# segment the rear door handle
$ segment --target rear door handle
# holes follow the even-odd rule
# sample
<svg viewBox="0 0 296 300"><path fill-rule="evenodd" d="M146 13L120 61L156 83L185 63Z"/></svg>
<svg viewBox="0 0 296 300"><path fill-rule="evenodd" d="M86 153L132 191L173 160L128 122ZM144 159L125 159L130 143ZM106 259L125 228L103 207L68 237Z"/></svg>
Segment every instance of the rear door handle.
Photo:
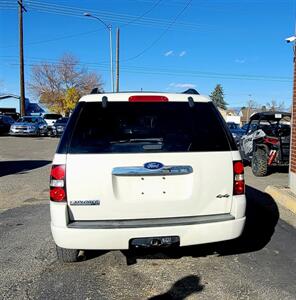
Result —
<svg viewBox="0 0 296 300"><path fill-rule="evenodd" d="M154 170L148 169L145 168L141 166L129 167L117 167L113 168L112 173L112 175L117 176L149 176L180 175L186 175L192 173L193 173L193 168L190 166L186 165L182 166L165 166L162 168Z"/></svg>

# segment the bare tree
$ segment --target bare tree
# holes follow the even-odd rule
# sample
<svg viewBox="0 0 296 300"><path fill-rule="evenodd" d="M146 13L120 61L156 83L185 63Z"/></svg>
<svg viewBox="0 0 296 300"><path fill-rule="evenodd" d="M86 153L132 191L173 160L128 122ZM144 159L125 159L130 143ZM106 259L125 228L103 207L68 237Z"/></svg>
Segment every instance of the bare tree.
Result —
<svg viewBox="0 0 296 300"><path fill-rule="evenodd" d="M285 105L284 101L280 102L275 101L277 100L272 100L272 101L266 104L267 110L270 111L281 111L285 110Z"/></svg>
<svg viewBox="0 0 296 300"><path fill-rule="evenodd" d="M254 110L258 108L258 105L254 100L250 99L247 102L247 106L245 107L247 110L247 117L246 115L247 122L248 122L253 111Z"/></svg>
<svg viewBox="0 0 296 300"><path fill-rule="evenodd" d="M50 63L42 63L33 67L32 72L31 80L29 87L33 94L37 96L40 100L40 102L47 106L52 111L64 114L66 114L75 107L76 103L81 96L90 92L93 88L97 87L101 91L103 91L103 85L100 76L79 66L79 62L72 54L64 54L56 64Z"/></svg>

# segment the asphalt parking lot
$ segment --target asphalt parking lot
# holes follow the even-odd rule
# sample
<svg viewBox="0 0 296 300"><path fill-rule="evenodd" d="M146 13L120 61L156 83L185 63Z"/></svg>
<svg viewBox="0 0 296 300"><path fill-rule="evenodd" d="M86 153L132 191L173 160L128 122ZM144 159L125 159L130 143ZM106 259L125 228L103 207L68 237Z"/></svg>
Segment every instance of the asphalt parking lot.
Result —
<svg viewBox="0 0 296 300"><path fill-rule="evenodd" d="M77 264L61 264L57 262L53 241L51 237L49 225L48 180L50 165L58 140L54 138L26 138L0 137L0 277L0 298L5 299L296 299L296 229L289 224L296 224L294 216L275 204L272 198L263 192L268 184L288 185L288 174L282 170L264 178L256 178L252 175L249 167L245 168L246 176L248 205L247 210L247 223L242 237L234 241L162 251L111 251L107 252L93 251L86 252Z"/></svg>

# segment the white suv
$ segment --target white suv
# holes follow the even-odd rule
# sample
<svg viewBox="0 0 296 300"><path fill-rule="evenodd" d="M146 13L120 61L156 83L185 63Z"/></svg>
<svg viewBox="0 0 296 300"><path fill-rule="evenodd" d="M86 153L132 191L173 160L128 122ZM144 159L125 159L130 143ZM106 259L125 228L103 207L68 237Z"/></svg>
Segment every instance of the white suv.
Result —
<svg viewBox="0 0 296 300"><path fill-rule="evenodd" d="M242 232L245 221L244 169L239 152L225 122L209 98L194 94L141 93L93 94L82 97L71 117L62 137L53 161L50 182L50 195L51 229L57 248L57 254L60 261L68 262L77 261L78 250L97 249L127 249L135 247L166 247L171 245L184 246L222 241L237 238Z"/></svg>

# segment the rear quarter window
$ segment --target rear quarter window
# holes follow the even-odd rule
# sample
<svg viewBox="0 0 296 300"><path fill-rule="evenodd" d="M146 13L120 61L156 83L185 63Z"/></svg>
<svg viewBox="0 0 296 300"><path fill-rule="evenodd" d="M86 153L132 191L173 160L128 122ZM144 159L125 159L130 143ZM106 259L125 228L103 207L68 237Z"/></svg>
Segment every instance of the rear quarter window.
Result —
<svg viewBox="0 0 296 300"><path fill-rule="evenodd" d="M224 151L235 150L236 147L223 119L211 102L207 103L196 103L192 109L187 102L147 103L113 102L109 102L107 107L103 108L101 102L80 102L71 117L65 133L60 142L57 153L70 153L74 154L87 153L133 153L156 152L188 152L211 151Z"/></svg>

